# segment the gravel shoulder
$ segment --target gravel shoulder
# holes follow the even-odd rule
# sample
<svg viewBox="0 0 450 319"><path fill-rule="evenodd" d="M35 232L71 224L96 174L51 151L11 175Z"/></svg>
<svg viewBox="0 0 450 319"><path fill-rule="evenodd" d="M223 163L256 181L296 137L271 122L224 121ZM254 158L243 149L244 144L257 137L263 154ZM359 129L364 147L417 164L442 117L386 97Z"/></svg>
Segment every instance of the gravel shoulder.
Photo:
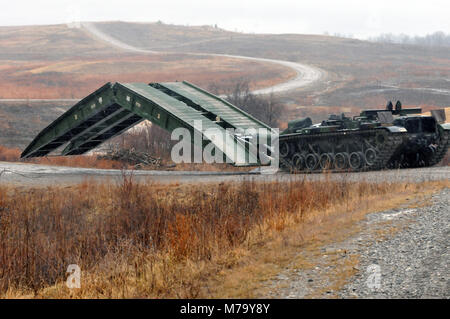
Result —
<svg viewBox="0 0 450 319"><path fill-rule="evenodd" d="M273 280L270 297L285 298L440 298L450 298L450 253L449 249L450 231L450 189L447 188L433 195L426 203L416 203L392 210L368 214L365 219L357 225L358 232L346 240L323 247L313 256L305 252L305 257L314 266L297 269L290 267Z"/></svg>
<svg viewBox="0 0 450 319"><path fill-rule="evenodd" d="M432 196L431 205L423 207L390 211L369 215L366 223L370 226L388 220L392 220L396 223L407 223L406 227L390 239L383 241L371 240L371 245L360 250L361 261L359 266L360 270L355 278L339 292L339 297L388 298L450 298L450 205L450 188Z"/></svg>

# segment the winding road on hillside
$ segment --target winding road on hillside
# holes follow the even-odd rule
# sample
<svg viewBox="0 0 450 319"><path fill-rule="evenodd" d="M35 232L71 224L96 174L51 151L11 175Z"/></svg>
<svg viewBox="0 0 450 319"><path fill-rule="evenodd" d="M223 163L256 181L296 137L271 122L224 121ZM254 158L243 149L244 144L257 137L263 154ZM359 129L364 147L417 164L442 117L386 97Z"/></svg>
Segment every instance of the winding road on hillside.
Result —
<svg viewBox="0 0 450 319"><path fill-rule="evenodd" d="M0 183L4 182L22 185L46 186L54 184L54 179L58 178L58 183L67 184L77 183L87 178L92 178L99 181L103 181L112 178L120 178L123 173L119 170L90 169L41 165L22 163L12 163L0 162ZM149 180L168 183L180 182L184 183L197 182L238 181L253 177L257 180L276 180L281 179L285 180L301 178L314 179L329 178L320 174L300 175L291 175L282 173L272 174L261 174L255 171L251 172L214 172L174 171L136 171L132 173L140 180L145 181ZM308 86L318 82L326 76L326 72L316 67L294 62L261 58L221 54L201 53L187 53L185 54L199 55L220 56L269 63L276 63L291 68L297 72L297 76L289 81L265 88L252 91L256 94L265 94L273 92L281 92ZM370 172L346 174L332 174L332 179L349 178L353 180L363 180L376 182L397 180L412 181L417 181L417 175L424 180L450 179L450 167L433 167L432 168ZM152 54L170 53L172 52L146 50L129 45L101 31L92 23L82 23L81 27L92 36L113 46L126 50L139 53ZM71 99L47 100L38 101L77 101ZM21 100L8 99L7 101L21 101ZM22 101L31 101L27 98Z"/></svg>
<svg viewBox="0 0 450 319"><path fill-rule="evenodd" d="M323 80L326 76L326 71L316 67L295 62L280 60L254 57L235 55L222 54L185 52L186 55L211 56L232 58L252 61L266 63L278 64L296 71L296 76L288 81L264 88L252 91L253 94L264 94L277 93L307 87ZM144 54L168 54L175 53L179 54L179 52L159 51L148 50L129 45L103 32L96 27L94 23L87 22L83 22L80 27L87 32L91 36L98 40L105 42L115 47L128 51ZM76 102L80 99L0 99L0 102Z"/></svg>
<svg viewBox="0 0 450 319"><path fill-rule="evenodd" d="M187 55L194 55L224 57L241 59L258 62L277 64L290 68L296 72L296 76L288 81L265 88L253 91L254 94L265 94L276 93L300 88L308 86L324 78L327 72L319 68L304 64L289 61L252 57L236 55L205 53L198 53L186 52ZM147 49L138 48L125 43L103 32L96 27L95 24L88 22L81 23L81 28L82 28L94 37L111 45L121 49L138 53L151 54L166 54L175 53L179 54L179 52L161 51L145 50Z"/></svg>

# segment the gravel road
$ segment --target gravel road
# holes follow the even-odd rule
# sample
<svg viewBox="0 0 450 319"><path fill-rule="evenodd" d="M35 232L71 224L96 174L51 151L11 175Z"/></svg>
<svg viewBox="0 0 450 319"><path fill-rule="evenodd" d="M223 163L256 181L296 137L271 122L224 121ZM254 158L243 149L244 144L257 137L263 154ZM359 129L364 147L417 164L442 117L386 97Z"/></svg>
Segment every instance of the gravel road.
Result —
<svg viewBox="0 0 450 319"><path fill-rule="evenodd" d="M426 206L413 208L402 207L397 209L369 214L360 226L361 230L358 234L344 241L321 248L321 255L313 261L315 268L303 270L289 269L278 275L277 279L272 282L273 291L270 297L289 298L319 297L360 298L450 298L450 254L449 250L450 234L450 189L447 188L433 196ZM334 279L331 274L335 273L336 268L346 264L345 262L322 262L329 256L334 256L341 260L349 260L353 257L360 261L349 267L356 271L340 289L334 290L331 283ZM381 235L387 228L397 230L393 233Z"/></svg>
<svg viewBox="0 0 450 319"><path fill-rule="evenodd" d="M450 167L435 167L414 169L391 170L354 173L312 174L290 174L282 172L273 173L266 169L261 170L257 169L250 172L192 171L169 171L147 170L138 170L131 172L137 182L178 183L200 183L237 182L246 180L261 181L269 181L312 180L337 180L377 182L415 182L450 179ZM87 179L103 182L118 180L122 177L122 171L114 169L96 169L43 165L37 164L0 162L0 184L10 184L20 186L44 187L54 185L67 185L79 183Z"/></svg>

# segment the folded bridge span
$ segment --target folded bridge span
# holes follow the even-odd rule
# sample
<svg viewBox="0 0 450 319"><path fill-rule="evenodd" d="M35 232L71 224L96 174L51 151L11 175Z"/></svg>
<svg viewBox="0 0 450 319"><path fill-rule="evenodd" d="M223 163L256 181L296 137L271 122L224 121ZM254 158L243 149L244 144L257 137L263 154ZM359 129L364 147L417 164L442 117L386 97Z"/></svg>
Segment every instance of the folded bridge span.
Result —
<svg viewBox="0 0 450 319"><path fill-rule="evenodd" d="M270 135L274 133L270 127L228 102L190 83L184 81L165 83L108 83L81 100L47 127L41 131L22 153L21 158L38 157L44 156L66 144L60 155L76 155L83 154L95 148L107 140L122 133L145 119L169 131L182 127L189 131L193 142L195 134L200 135L204 147L211 142L227 161L237 166L256 165L262 165L258 154L249 150L257 146L257 138L241 132L248 132L248 129L265 130ZM223 138L218 138L211 132L218 132Z"/></svg>

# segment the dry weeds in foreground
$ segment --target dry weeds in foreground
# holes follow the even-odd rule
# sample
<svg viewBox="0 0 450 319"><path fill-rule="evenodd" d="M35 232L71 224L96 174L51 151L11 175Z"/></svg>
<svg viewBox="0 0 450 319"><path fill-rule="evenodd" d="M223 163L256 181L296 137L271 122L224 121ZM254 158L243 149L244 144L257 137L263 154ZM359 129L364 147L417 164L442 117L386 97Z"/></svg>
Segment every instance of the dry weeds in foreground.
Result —
<svg viewBox="0 0 450 319"><path fill-rule="evenodd" d="M394 189L419 190L421 185L352 183L345 180L321 182L304 181L260 183L251 182L214 184L199 186L167 186L151 184L136 184L131 176L124 176L122 182L117 184L99 184L88 182L72 187L50 187L46 189L23 189L0 186L0 290L3 297L113 298L134 297L207 297L214 293L214 287L207 286L219 273L233 268L252 246L260 244L279 233L288 226L322 222L313 218L318 212L325 211L332 215L335 207L345 208L340 214L349 214L355 209L354 202L367 206L374 198L386 196ZM78 264L82 270L82 289L70 290L64 285L68 264Z"/></svg>
<svg viewBox="0 0 450 319"><path fill-rule="evenodd" d="M52 165L74 167L90 168L109 169L129 169L128 165L117 161L102 159L98 159L96 155L63 156L40 157L22 160L20 158L21 151L17 148L8 148L0 145L0 161L14 162L18 162L20 161L37 164Z"/></svg>

